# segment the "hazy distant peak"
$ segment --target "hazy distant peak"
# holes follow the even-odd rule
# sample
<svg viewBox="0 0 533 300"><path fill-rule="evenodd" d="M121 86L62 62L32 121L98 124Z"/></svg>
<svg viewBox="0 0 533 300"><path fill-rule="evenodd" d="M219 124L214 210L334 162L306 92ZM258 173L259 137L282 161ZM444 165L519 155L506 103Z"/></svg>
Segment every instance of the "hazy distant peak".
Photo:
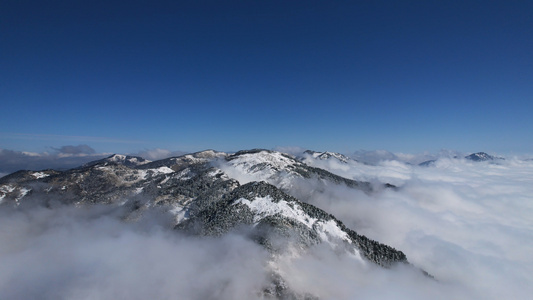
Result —
<svg viewBox="0 0 533 300"><path fill-rule="evenodd" d="M225 152L221 152L210 149L202 151L200 151L192 154L194 157L199 158L207 158L205 159L214 158L218 158L225 157L227 154Z"/></svg>
<svg viewBox="0 0 533 300"><path fill-rule="evenodd" d="M433 160L428 160L418 164L419 166L426 167L433 166L435 165L437 160L435 159L431 159Z"/></svg>
<svg viewBox="0 0 533 300"><path fill-rule="evenodd" d="M500 159L502 158L495 157L484 152L477 152L464 157L466 158L466 159L474 161L491 161L496 159Z"/></svg>
<svg viewBox="0 0 533 300"><path fill-rule="evenodd" d="M88 163L83 166L87 167L99 164L106 164L113 163L123 165L129 167L134 167L146 164L152 162L141 157L119 154L114 154L110 156L109 157L91 162Z"/></svg>

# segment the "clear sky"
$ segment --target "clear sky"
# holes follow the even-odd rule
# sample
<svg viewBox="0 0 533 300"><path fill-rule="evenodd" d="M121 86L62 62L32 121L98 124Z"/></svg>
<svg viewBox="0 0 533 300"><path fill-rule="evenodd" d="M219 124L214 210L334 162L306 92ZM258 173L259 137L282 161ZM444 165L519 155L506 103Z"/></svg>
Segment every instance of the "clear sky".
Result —
<svg viewBox="0 0 533 300"><path fill-rule="evenodd" d="M402 152L436 151L442 148L471 151L532 153L533 146L533 1L169 1L5 1L0 2L0 148L21 151L45 151L67 145L87 144L98 152L131 152L156 148L191 151L209 148L226 151L260 147L295 146L312 149L350 152L360 149L383 149Z"/></svg>

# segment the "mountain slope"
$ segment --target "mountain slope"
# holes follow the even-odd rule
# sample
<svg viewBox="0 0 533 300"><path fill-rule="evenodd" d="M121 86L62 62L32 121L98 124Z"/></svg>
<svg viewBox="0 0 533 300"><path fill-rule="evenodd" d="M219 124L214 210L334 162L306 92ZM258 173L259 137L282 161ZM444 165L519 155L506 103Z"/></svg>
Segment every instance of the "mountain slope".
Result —
<svg viewBox="0 0 533 300"><path fill-rule="evenodd" d="M320 168L313 167L287 154L263 149L252 149L254 150L241 151L228 156L224 163L218 165L222 170L237 179L242 183L253 181L265 181L274 185L289 193L296 183L295 181L312 179L317 180L321 184L343 184L349 187L361 190L368 193L372 192L375 188L368 182L358 181L342 177ZM383 187L393 187L390 185L384 184Z"/></svg>
<svg viewBox="0 0 533 300"><path fill-rule="evenodd" d="M349 229L332 215L314 206L300 201L265 182L251 182L235 189L223 200L214 203L190 219L180 224L176 228L196 234L218 236L246 225L251 226L251 236L261 244L273 251L280 251L279 238L283 237L292 242L292 246L302 249L322 242L329 243L332 247L341 246L360 260L362 255L367 259L379 265L388 267L397 262L407 263L405 255L400 251L364 237ZM290 245L283 245L283 248Z"/></svg>
<svg viewBox="0 0 533 300"><path fill-rule="evenodd" d="M409 264L404 253L393 248L362 236L325 211L291 196L291 189L302 182L307 182L307 186L317 190L329 185L342 185L369 193L376 192L370 184L345 178L306 164L286 154L267 150L256 149L230 154L209 150L151 162L135 157L115 155L63 172L52 170L36 171L19 171L0 179L0 206L7 206L22 210L34 205L52 208L58 205L84 206L98 204L121 208L123 219L133 223L154 210L162 211L172 216L174 229L191 235L216 237L235 232L243 234L274 254L290 253L297 255L318 244L330 245L331 251L344 253L364 265L369 263L388 268L397 263ZM290 289L284 286L284 279L273 271L272 287L263 292L275 298L307 298L290 293Z"/></svg>

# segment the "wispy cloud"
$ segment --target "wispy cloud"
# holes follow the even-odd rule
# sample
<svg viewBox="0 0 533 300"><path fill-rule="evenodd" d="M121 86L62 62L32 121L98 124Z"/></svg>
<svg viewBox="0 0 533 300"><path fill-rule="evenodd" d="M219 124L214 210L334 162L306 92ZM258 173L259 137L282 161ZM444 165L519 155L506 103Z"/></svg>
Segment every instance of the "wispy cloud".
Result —
<svg viewBox="0 0 533 300"><path fill-rule="evenodd" d="M96 152L93 148L85 144L81 145L74 146L72 145L63 146L59 148L52 148L62 154L69 154L73 155L86 154L95 154Z"/></svg>
<svg viewBox="0 0 533 300"><path fill-rule="evenodd" d="M75 142L98 143L109 143L132 144L139 144L146 143L146 141L141 140L123 139L106 137L84 136L59 135L55 134L42 134L20 133L14 133L0 132L0 138L7 139L31 140L52 141L68 141Z"/></svg>
<svg viewBox="0 0 533 300"><path fill-rule="evenodd" d="M66 145L56 149L52 152L44 152L40 153L30 152L24 152L5 149L0 149L0 174L6 175L13 172L20 170L63 169L67 169L79 166L90 161L100 159L111 154L109 153L98 153L91 147L87 145Z"/></svg>

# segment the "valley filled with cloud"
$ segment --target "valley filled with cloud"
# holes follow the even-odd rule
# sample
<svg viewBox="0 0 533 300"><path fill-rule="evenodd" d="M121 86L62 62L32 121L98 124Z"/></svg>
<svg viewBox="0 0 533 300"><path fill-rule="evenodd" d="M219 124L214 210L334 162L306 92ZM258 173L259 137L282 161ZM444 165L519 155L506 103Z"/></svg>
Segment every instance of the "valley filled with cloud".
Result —
<svg viewBox="0 0 533 300"><path fill-rule="evenodd" d="M350 164L341 164L336 161L324 161L308 160L315 165L347 177L362 180L388 182L398 186L398 190L388 190L378 194L369 196L363 193L340 189L327 190L318 193L310 192L307 201L334 214L348 225L371 238L379 240L404 251L411 262L434 275L443 294L431 297L477 299L526 298L533 292L531 276L533 272L533 197L533 162L514 158L493 163L485 162L474 162L463 159L443 158L436 161L435 166L425 167L415 166L393 161L383 161L376 165ZM309 193L309 189L302 189L301 194ZM416 286L412 286L413 291L421 292Z"/></svg>

